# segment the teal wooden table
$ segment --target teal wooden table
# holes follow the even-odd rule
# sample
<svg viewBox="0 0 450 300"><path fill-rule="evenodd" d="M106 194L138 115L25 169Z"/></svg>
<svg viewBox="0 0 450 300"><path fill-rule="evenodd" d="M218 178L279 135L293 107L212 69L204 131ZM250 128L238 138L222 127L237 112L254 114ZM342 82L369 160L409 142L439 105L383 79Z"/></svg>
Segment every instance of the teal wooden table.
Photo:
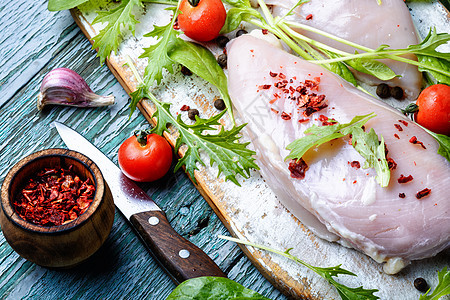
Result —
<svg viewBox="0 0 450 300"><path fill-rule="evenodd" d="M116 163L118 146L137 129L148 128L148 123L138 111L129 120L129 97L105 65L101 66L94 50L74 22L68 11L54 13L47 11L47 0L26 0L10 1L2 0L0 6L0 177L1 183L11 167L23 157L35 151L53 147L65 147L52 124L53 121L60 121L82 133ZM120 212L117 212L111 234L102 248L87 261L76 268L65 270L54 270L41 267L25 260L13 251L0 232L0 299L165 299L176 286L172 282L144 247ZM172 226L181 234L206 252L230 278L272 299L285 299L252 265L235 244L216 238L218 234L228 234L225 228L184 173L169 171L168 175L156 182L142 186L158 205L164 209ZM83 76L94 91L100 94L115 94L117 103L110 108L86 109L57 106L47 107L41 113L36 106L37 96L42 79L46 73L57 67L71 68Z"/></svg>

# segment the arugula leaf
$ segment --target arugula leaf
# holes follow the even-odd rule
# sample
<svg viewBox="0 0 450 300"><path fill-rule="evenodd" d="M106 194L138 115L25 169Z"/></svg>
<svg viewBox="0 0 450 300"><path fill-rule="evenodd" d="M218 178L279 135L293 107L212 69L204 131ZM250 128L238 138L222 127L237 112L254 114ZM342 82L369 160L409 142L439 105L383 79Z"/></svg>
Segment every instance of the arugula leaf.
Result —
<svg viewBox="0 0 450 300"><path fill-rule="evenodd" d="M58 11L70 9L78 6L90 0L49 0L48 5L48 10L51 11Z"/></svg>
<svg viewBox="0 0 450 300"><path fill-rule="evenodd" d="M340 62L334 62L336 63L332 63L328 64L328 69L332 72L343 78L345 80L349 82L355 86L359 86L358 85L357 81L354 75L344 63ZM328 51L324 50L323 52L331 58L335 58L339 56L338 55L330 51Z"/></svg>
<svg viewBox="0 0 450 300"><path fill-rule="evenodd" d="M383 63L373 59L359 58L349 60L345 62L354 69L360 72L374 76L381 80L389 80L394 78L397 76L395 72L390 69L387 65Z"/></svg>
<svg viewBox="0 0 450 300"><path fill-rule="evenodd" d="M369 120L376 116L372 113L367 115L354 117L350 123L342 124L337 123L329 126L318 126L314 125L305 131L307 135L294 141L285 148L291 151L285 160L292 159L300 159L310 149L332 140L352 134L352 145L359 154L365 158L364 168L372 167L377 171L376 181L383 187L388 186L390 179L390 172L386 158L385 151L384 140L381 135L381 143L377 135L372 128L367 134L361 127Z"/></svg>
<svg viewBox="0 0 450 300"><path fill-rule="evenodd" d="M218 64L213 54L207 49L197 44L179 39L177 46L169 52L169 57L173 60L185 66L197 75L217 87L225 103L233 124L235 124L232 108L232 102L228 93L227 82L227 78L222 68Z"/></svg>
<svg viewBox="0 0 450 300"><path fill-rule="evenodd" d="M179 45L178 32L173 29L173 26L176 18L177 12L175 12L174 16L168 24L164 26L154 26L154 29L149 33L143 36L148 37L153 37L158 38L158 42L148 48L144 48L144 52L139 58L148 58L148 63L145 70L144 81L147 86L151 86L155 83L160 84L163 77L162 73L164 68L171 73L175 72L173 68L174 61L169 57L168 53L178 45Z"/></svg>
<svg viewBox="0 0 450 300"><path fill-rule="evenodd" d="M98 48L97 56L100 57L101 65L105 61L112 51L117 52L119 46L121 33L121 28L125 27L132 31L134 36L135 26L138 22L132 13L134 7L138 6L142 6L141 0L122 0L118 6L108 11L97 11L98 16L94 19L93 24L100 23L107 23L106 27L100 31L97 35L93 37L94 42L93 49Z"/></svg>
<svg viewBox="0 0 450 300"><path fill-rule="evenodd" d="M335 281L333 277L337 277L339 275L344 275L357 276L357 275L345 269L341 268L341 265L326 268L313 266L294 256L290 254L291 248L288 249L284 252L265 246L256 244L251 242L230 237L221 235L218 235L219 238L254 247L274 253L281 255L302 265L306 267L315 272L326 280L335 287L342 299L347 300L364 300L375 300L380 298L373 294L379 290L375 289L365 289L361 286L356 288L348 287L342 284Z"/></svg>
<svg viewBox="0 0 450 300"><path fill-rule="evenodd" d="M186 145L187 149L183 157L179 159L174 171L176 171L183 165L194 182L195 180L194 171L198 170L197 163L205 165L200 156L200 149L208 155L211 167L215 163L218 167L219 171L218 175L223 174L225 178L240 186L235 176L239 174L246 178L250 177L250 169L259 169L252 156L256 153L246 147L250 142L244 143L237 142L240 138L239 134L241 130L246 124L235 126L229 130L225 130L222 126L219 133L215 134L205 134L204 131L217 130L213 127L221 124L217 121L227 112L225 111L208 119L203 119L196 116L196 121L193 125L189 125L183 122L180 115L176 118L171 115L170 110L170 103L163 102L156 99L154 95L150 93L145 85L141 85L131 96L136 103L144 97L151 100L157 108L152 117L156 117L157 125L151 131L161 135L165 131L170 132L167 126L169 123L178 130L178 136L175 147L175 151L178 151L181 145Z"/></svg>
<svg viewBox="0 0 450 300"><path fill-rule="evenodd" d="M287 150L291 150L290 154L284 160L293 159L300 159L307 151L315 146L318 146L331 140L343 137L351 133L352 129L356 127L359 128L363 126L367 121L375 116L373 113L367 115L354 117L349 123L343 124L336 123L335 125L325 126L320 126L314 125L306 130L305 133L309 134L292 142L286 147Z"/></svg>
<svg viewBox="0 0 450 300"><path fill-rule="evenodd" d="M419 300L436 300L446 295L450 295L450 271L447 270L447 267L445 267L439 272L438 273L438 277L439 281L438 284L433 292L434 293L429 294L431 290L430 288L425 294L420 296Z"/></svg>
<svg viewBox="0 0 450 300"><path fill-rule="evenodd" d="M378 137L372 127L368 134L361 128L352 128L351 132L352 136L352 144L356 151L364 157L366 161L363 168L374 168L377 174L376 179L379 184L383 187L389 186L390 176L390 172L386 157L384 139L381 134L381 141L378 140Z"/></svg>
<svg viewBox="0 0 450 300"><path fill-rule="evenodd" d="M244 299L253 300L271 300L263 296L256 292L246 288L238 283L230 279L221 277L200 277L187 280L183 282L175 288L166 300L183 300L206 299L235 299L246 300Z"/></svg>

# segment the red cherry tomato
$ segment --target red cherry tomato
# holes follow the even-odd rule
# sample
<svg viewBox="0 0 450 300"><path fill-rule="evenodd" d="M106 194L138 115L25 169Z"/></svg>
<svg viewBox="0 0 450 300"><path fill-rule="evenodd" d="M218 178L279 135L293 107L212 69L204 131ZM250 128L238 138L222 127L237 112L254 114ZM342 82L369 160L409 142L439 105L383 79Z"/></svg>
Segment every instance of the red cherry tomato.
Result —
<svg viewBox="0 0 450 300"><path fill-rule="evenodd" d="M226 17L226 11L221 0L182 0L179 8L181 12L178 16L178 23L181 30L189 37L197 41L209 41L218 37L220 31L225 23Z"/></svg>
<svg viewBox="0 0 450 300"><path fill-rule="evenodd" d="M450 86L443 84L437 84L428 87L421 92L416 102L419 108L419 110L415 116L416 122L428 129L436 133L450 135Z"/></svg>
<svg viewBox="0 0 450 300"><path fill-rule="evenodd" d="M171 166L172 158L172 148L164 138L156 134L148 134L142 131L139 134L132 136L123 142L118 151L118 159L120 168L125 175L131 179L140 182L150 182L159 179L165 175Z"/></svg>

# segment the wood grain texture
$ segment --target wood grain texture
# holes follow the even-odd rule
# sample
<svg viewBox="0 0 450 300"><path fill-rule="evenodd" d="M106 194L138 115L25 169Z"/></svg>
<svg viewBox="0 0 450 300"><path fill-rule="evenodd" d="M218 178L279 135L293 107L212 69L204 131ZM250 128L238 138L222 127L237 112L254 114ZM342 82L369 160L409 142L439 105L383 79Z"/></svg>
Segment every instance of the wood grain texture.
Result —
<svg viewBox="0 0 450 300"><path fill-rule="evenodd" d="M253 172L250 179L240 181L243 187L239 188L217 176L217 167L201 167L195 174L198 190L233 235L281 250L293 247L291 253L317 266L328 266L342 264L346 268L360 275L356 278L345 278L345 284L352 286L362 285L366 288L380 288L379 296L392 299L401 299L406 295L411 298L418 294L411 284L415 277L424 276L431 280L436 271L445 266L448 259L448 252L442 253L433 259L423 260L407 268L398 276L388 276L381 270L381 266L366 256L356 251L318 239L278 202L276 197L257 172ZM314 299L334 299L339 297L336 291L310 270L305 270L294 263L276 255L266 253L250 247L241 247L252 262L272 283L288 297ZM112 55L107 63L115 76L119 76L119 81L127 92L134 91L137 83L130 71L125 65L124 55L129 55L142 74L146 61L138 59L140 47L148 47L151 41L145 39L142 35L150 30L155 22L159 25L167 24L167 14L158 14L156 7L146 7L139 15L141 23L136 26L136 38L126 35L117 55ZM199 109L203 118L215 114L212 104L215 93L214 89L204 84L195 77L185 78L178 71L173 75L167 73L163 83L153 91L158 98L172 103L172 114L180 113L178 109L181 105L186 104ZM86 9L82 12L74 10L73 16L80 27L90 40L102 26L92 26L93 10ZM447 18L445 14L429 9L430 5L437 5L437 1L423 3L412 3L412 14L422 13L421 17L427 16L434 20L438 17ZM149 123L155 107L148 101L144 100L137 105ZM439 31L445 31L448 21L436 24ZM174 135L167 135L168 140L174 145ZM427 32L425 25L420 27L422 34ZM225 126L231 123L225 118Z"/></svg>
<svg viewBox="0 0 450 300"><path fill-rule="evenodd" d="M0 182L2 182L10 168L23 157L33 152L52 147L65 147L52 125L53 120L63 122L83 134L116 163L118 146L137 129L148 129L148 124L144 117L137 112L129 119L128 96L106 66L100 66L94 50L73 21L68 12L50 13L46 11L47 1L25 1L0 2L0 26L9 36L0 35L1 58L0 107ZM0 299L165 299L175 287L172 281L158 265L132 230L130 225L120 213L116 212L113 228L104 245L84 263L70 270L54 270L45 268L24 260L12 249L0 232ZM234 243L217 239L217 234L228 234L226 229L182 171L173 174L173 167L164 178L156 182L140 185L165 212L170 223L176 231L202 249L227 273L228 277L272 299L285 299L255 268ZM56 67L68 67L78 72L97 93L106 95L112 93L116 96L116 104L107 108L84 109L50 106L39 112L35 106L40 84L45 74ZM28 80L20 76L28 71L32 72ZM9 87L5 86L5 74L9 74ZM32 17L35 12L39 12L39 18Z"/></svg>
<svg viewBox="0 0 450 300"><path fill-rule="evenodd" d="M156 210L157 211L151 211L139 213L131 216L130 220L139 235L151 251L154 256L173 278L177 284L189 279L204 276L227 277L214 262L212 259L199 248L178 234L170 225L164 213Z"/></svg>
<svg viewBox="0 0 450 300"><path fill-rule="evenodd" d="M2 185L1 196L0 224L4 236L12 248L24 258L42 266L56 268L67 268L77 265L91 256L102 246L109 234L113 223L115 210L111 191L104 180L100 171L90 159L79 153L63 149L47 149L32 154L24 158L15 165L7 175ZM27 222L18 215L12 205L26 182L45 168L67 168L73 166L73 171L84 180L88 178L96 184L96 192L91 204L86 212L73 221L59 226L40 226Z"/></svg>

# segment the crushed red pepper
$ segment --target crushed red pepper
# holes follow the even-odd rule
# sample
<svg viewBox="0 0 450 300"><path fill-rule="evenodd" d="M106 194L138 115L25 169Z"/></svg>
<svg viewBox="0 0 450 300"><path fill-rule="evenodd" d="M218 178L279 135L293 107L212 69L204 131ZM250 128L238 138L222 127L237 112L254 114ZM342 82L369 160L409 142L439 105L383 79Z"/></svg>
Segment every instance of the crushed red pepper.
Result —
<svg viewBox="0 0 450 300"><path fill-rule="evenodd" d="M93 200L95 193L95 187L91 184L89 177L86 181L82 181L73 171L72 165L67 169L45 169L37 173L34 177L29 179L19 196L14 200L13 205L20 217L31 223L43 226L55 226L64 224L74 220L86 211Z"/></svg>
<svg viewBox="0 0 450 300"><path fill-rule="evenodd" d="M314 17L313 16L312 14L308 14L306 17L306 20L310 20Z"/></svg>
<svg viewBox="0 0 450 300"><path fill-rule="evenodd" d="M398 120L399 122L403 124L403 125L407 127L409 123L406 121L402 120Z"/></svg>
<svg viewBox="0 0 450 300"><path fill-rule="evenodd" d="M397 163L391 158L386 158L387 160L389 170L393 170L396 169L397 165Z"/></svg>
<svg viewBox="0 0 450 300"><path fill-rule="evenodd" d="M291 173L290 175L292 178L299 179L301 180L305 178L305 172L308 168L308 166L305 161L301 158L298 160L291 160L288 168Z"/></svg>
<svg viewBox="0 0 450 300"><path fill-rule="evenodd" d="M358 161L353 161L348 163L352 166L350 167L352 167L356 169L359 169L360 167L360 162Z"/></svg>
<svg viewBox="0 0 450 300"><path fill-rule="evenodd" d="M422 145L420 146L424 149L426 149L425 144L424 146L423 142L418 141L416 136L414 136L408 141L413 144L417 144Z"/></svg>
<svg viewBox="0 0 450 300"><path fill-rule="evenodd" d="M182 111L188 111L190 108L191 107L187 105L183 105L180 109Z"/></svg>
<svg viewBox="0 0 450 300"><path fill-rule="evenodd" d="M416 198L419 199L420 199L424 197L429 195L431 193L431 189L426 188L422 190L418 192L417 191Z"/></svg>
<svg viewBox="0 0 450 300"><path fill-rule="evenodd" d="M406 176L405 177L402 173L398 179L397 178L398 183L405 183L409 182L413 180L413 176L412 175Z"/></svg>
<svg viewBox="0 0 450 300"><path fill-rule="evenodd" d="M399 134L394 134L394 137L398 139L399 139L401 138L397 135Z"/></svg>
<svg viewBox="0 0 450 300"><path fill-rule="evenodd" d="M403 128L398 124L394 124L395 128L399 131L403 131Z"/></svg>

